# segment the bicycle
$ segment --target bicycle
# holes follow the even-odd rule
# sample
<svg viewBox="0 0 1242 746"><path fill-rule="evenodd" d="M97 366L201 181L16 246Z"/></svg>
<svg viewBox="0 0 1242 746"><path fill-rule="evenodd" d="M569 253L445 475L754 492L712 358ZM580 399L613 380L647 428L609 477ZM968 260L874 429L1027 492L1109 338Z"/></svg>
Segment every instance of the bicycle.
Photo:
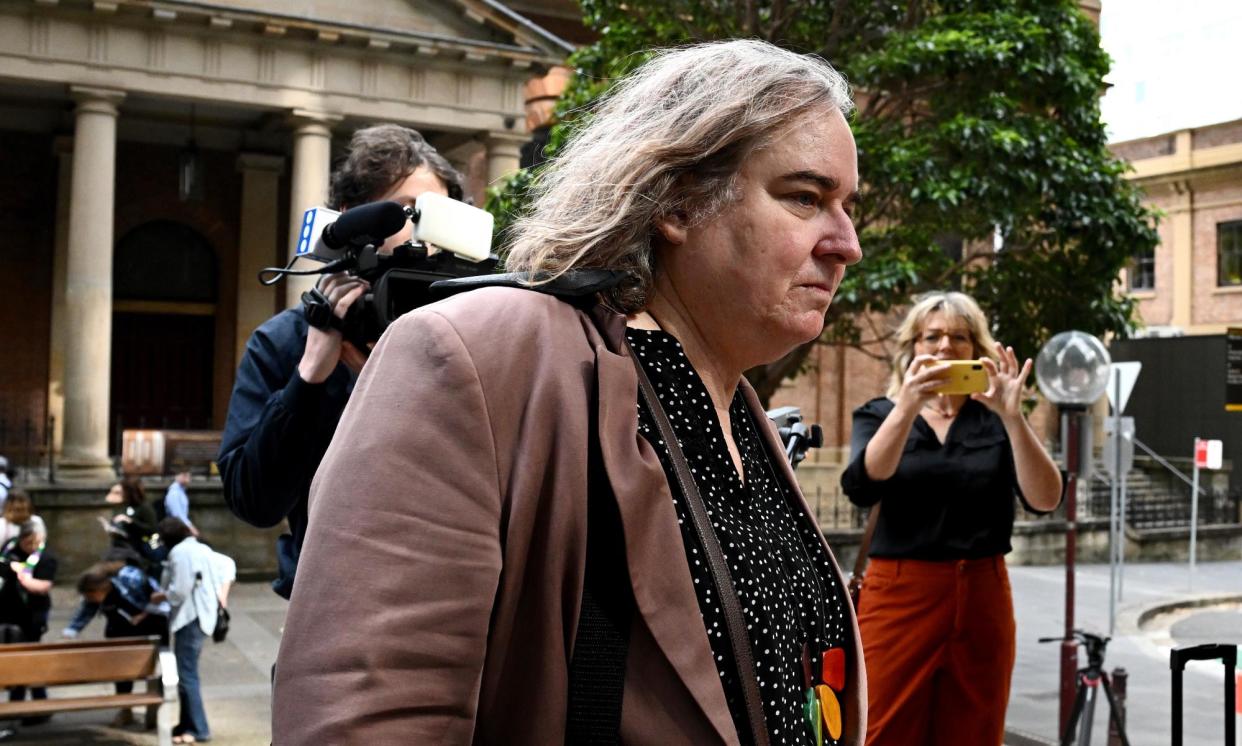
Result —
<svg viewBox="0 0 1242 746"><path fill-rule="evenodd" d="M1061 746L1090 746L1096 699L1102 685L1110 710L1110 720L1116 727L1123 746L1130 746L1113 692L1109 676L1104 669L1105 650L1110 638L1088 633L1082 630L1074 630L1072 637L1053 637L1039 638L1039 643L1060 642L1071 639L1079 641L1085 647L1087 654L1087 665L1077 670L1077 683L1074 704L1061 739ZM1077 726L1079 739L1074 740L1073 735Z"/></svg>

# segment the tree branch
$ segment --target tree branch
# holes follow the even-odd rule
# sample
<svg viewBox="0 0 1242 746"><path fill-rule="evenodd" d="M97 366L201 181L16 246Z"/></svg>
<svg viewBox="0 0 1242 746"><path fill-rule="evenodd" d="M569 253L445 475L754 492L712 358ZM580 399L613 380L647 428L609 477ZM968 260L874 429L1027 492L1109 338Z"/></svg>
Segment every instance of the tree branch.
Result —
<svg viewBox="0 0 1242 746"><path fill-rule="evenodd" d="M765 408L769 407L772 395L777 391L784 380L797 372L801 367L817 340L812 340L795 348L783 357L772 363L754 368L746 372L746 376L754 388L758 397Z"/></svg>
<svg viewBox="0 0 1242 746"><path fill-rule="evenodd" d="M820 51L820 56L829 61L833 61L838 46L842 37L844 27L843 20L846 14L848 0L836 0L832 13L829 29Z"/></svg>
<svg viewBox="0 0 1242 746"><path fill-rule="evenodd" d="M895 336L895 332L890 331L882 333L876 326L873 312L864 312L864 316L876 343L880 344L883 350L883 355L872 353L868 350L864 349L861 342L858 346L859 350L871 356L876 359L885 360L891 360L892 354L888 344L888 340Z"/></svg>

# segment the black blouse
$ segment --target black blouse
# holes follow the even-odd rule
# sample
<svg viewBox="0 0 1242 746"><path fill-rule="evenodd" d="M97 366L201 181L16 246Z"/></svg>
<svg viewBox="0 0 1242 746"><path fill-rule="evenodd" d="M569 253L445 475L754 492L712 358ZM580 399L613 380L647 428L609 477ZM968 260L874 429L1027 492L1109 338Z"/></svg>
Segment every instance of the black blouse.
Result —
<svg viewBox="0 0 1242 746"><path fill-rule="evenodd" d="M816 526L797 518L791 507L793 497L773 466L739 389L730 405L730 424L743 461L745 483L739 480L706 389L675 338L664 332L628 329L627 338L657 392L692 471L726 561L748 625L766 720L772 744L816 744L804 712L806 686L803 670L803 645L811 654L834 647L844 648L848 636L844 597ZM700 611L733 720L744 743L749 741L746 708L729 639L704 553L688 517L668 453L650 413L639 400L639 431L657 453L670 484ZM824 728L824 744L837 744Z"/></svg>
<svg viewBox="0 0 1242 746"><path fill-rule="evenodd" d="M883 481L871 480L863 466L866 446L895 405L888 399L880 396L854 410L851 443L851 462L840 478L842 487L854 504L864 507L880 504L880 514L871 545L870 556L927 560L975 559L1008 553L1015 515L1013 497L1018 496L1027 511L1042 514L1027 503L1018 486L1012 449L1000 418L981 403L968 399L950 426L943 446L929 424L920 416L916 417L895 474Z"/></svg>

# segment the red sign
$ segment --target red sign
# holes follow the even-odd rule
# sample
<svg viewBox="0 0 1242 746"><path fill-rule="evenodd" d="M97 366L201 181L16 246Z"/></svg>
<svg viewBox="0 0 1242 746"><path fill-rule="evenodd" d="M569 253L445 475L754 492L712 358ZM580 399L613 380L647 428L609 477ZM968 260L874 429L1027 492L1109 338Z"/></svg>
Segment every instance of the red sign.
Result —
<svg viewBox="0 0 1242 746"><path fill-rule="evenodd" d="M1223 461L1223 443L1219 440L1209 440L1196 438L1194 442L1194 463L1197 468L1214 469L1220 469Z"/></svg>

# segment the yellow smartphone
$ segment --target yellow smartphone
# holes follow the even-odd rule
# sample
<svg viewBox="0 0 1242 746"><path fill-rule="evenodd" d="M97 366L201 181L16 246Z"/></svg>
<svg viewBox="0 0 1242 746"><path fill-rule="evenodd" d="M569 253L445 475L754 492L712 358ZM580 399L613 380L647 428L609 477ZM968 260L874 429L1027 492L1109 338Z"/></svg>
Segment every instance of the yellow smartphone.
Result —
<svg viewBox="0 0 1242 746"><path fill-rule="evenodd" d="M949 395L960 395L985 392L988 388L989 382L987 371L979 360L955 360L953 361L942 361L949 366L944 384L933 390L936 394Z"/></svg>

